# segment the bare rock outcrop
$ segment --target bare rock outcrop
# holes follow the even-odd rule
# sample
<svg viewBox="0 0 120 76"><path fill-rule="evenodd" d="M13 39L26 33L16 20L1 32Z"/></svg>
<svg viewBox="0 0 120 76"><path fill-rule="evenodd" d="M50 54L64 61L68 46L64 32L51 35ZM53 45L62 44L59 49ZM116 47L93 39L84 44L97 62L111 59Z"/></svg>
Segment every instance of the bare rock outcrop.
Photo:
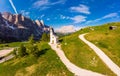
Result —
<svg viewBox="0 0 120 76"><path fill-rule="evenodd" d="M41 22L40 20L36 20L34 21L29 18L25 17L20 14L12 14L8 12L5 12L1 14L0 12L0 39L2 39L8 41L21 41L26 40L32 35L34 35L34 37L36 40L40 39L43 32L49 32L49 26L45 25L43 21Z"/></svg>

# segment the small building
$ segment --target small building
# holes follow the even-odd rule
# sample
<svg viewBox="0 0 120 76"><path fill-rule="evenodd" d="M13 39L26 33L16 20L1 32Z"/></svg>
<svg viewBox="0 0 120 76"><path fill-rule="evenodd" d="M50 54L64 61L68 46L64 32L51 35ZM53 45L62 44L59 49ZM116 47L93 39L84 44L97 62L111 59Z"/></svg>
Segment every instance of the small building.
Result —
<svg viewBox="0 0 120 76"><path fill-rule="evenodd" d="M56 36L56 35L53 28L51 26L50 28L50 43L53 44L57 44L58 42L58 36Z"/></svg>
<svg viewBox="0 0 120 76"><path fill-rule="evenodd" d="M109 30L113 30L117 28L117 26L109 26Z"/></svg>

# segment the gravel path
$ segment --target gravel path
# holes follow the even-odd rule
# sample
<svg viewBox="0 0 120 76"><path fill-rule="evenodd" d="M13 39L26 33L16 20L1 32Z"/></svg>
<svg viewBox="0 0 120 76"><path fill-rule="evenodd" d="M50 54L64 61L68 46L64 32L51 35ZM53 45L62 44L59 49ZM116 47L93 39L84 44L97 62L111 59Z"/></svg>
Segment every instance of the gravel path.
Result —
<svg viewBox="0 0 120 76"><path fill-rule="evenodd" d="M2 63L8 60L13 58L15 56L11 55L10 55L6 57L3 56L5 56L14 50L14 48L12 48L8 49L0 50L0 57L5 57L1 59L0 58L0 63Z"/></svg>
<svg viewBox="0 0 120 76"><path fill-rule="evenodd" d="M115 64L102 50L97 47L92 43L86 40L84 37L86 34L81 34L83 35L79 35L79 38L84 42L91 48L94 50L94 51L106 65L118 76L120 76L120 67Z"/></svg>
<svg viewBox="0 0 120 76"><path fill-rule="evenodd" d="M0 60L0 63L2 63L8 60L13 58L15 56L12 55L10 55Z"/></svg>
<svg viewBox="0 0 120 76"><path fill-rule="evenodd" d="M62 50L58 48L57 49L55 44L49 44L51 47L57 54L60 58L63 63L64 63L68 70L75 74L77 76L103 76L103 75L98 73L87 70L80 68L75 65L69 61Z"/></svg>
<svg viewBox="0 0 120 76"><path fill-rule="evenodd" d="M0 50L0 57L2 57L8 54L12 51L14 50L14 48L10 48L8 49Z"/></svg>

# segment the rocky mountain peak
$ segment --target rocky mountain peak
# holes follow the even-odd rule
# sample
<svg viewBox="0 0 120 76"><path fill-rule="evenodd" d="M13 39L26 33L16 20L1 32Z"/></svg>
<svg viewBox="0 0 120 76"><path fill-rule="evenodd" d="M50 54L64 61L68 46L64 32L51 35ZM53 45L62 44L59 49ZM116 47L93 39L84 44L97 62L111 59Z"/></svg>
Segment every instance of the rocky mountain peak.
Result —
<svg viewBox="0 0 120 76"><path fill-rule="evenodd" d="M10 40L14 41L19 40L17 41L26 40L33 34L35 38L36 39L40 39L41 36L43 32L49 32L49 26L46 26L43 21L37 20L34 21L29 18L25 17L20 14L12 14L8 12L5 12L1 14L0 12L0 39L4 39L10 41Z"/></svg>
<svg viewBox="0 0 120 76"><path fill-rule="evenodd" d="M35 20L36 24L39 26L41 26L41 24L39 20Z"/></svg>
<svg viewBox="0 0 120 76"><path fill-rule="evenodd" d="M44 21L42 20L40 21L43 26L44 26Z"/></svg>
<svg viewBox="0 0 120 76"><path fill-rule="evenodd" d="M39 27L43 27L44 25L44 24L43 20L35 20L36 23Z"/></svg>

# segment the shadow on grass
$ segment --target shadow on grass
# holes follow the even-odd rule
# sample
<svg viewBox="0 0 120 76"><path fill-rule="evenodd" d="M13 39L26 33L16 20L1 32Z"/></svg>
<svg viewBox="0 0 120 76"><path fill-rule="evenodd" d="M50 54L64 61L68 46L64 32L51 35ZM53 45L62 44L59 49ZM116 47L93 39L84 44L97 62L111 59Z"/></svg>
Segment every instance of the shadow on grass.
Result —
<svg viewBox="0 0 120 76"><path fill-rule="evenodd" d="M60 39L59 42L63 42L63 39Z"/></svg>
<svg viewBox="0 0 120 76"><path fill-rule="evenodd" d="M44 49L43 49L40 51L39 52L40 55L44 54L50 49L48 48Z"/></svg>
<svg viewBox="0 0 120 76"><path fill-rule="evenodd" d="M4 57L0 57L0 61L1 60L5 57L3 56Z"/></svg>
<svg viewBox="0 0 120 76"><path fill-rule="evenodd" d="M35 58L36 57L39 57L44 54L50 49L48 48L44 49L43 49L34 53Z"/></svg>

